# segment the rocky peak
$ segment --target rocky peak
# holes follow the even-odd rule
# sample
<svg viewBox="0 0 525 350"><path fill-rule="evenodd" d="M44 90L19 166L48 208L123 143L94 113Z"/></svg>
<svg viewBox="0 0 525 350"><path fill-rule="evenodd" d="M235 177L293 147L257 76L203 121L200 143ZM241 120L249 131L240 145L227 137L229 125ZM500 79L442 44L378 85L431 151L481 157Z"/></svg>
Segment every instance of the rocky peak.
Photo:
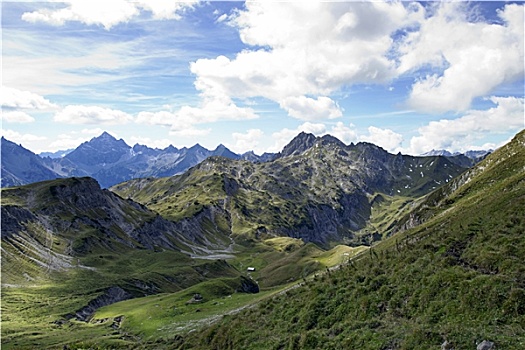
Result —
<svg viewBox="0 0 525 350"><path fill-rule="evenodd" d="M106 164L115 163L124 157L131 156L131 147L125 143L122 139L118 140L105 131L103 134L90 140L90 141L82 143L79 147L64 157L78 164L82 164L89 167L96 166L103 166Z"/></svg>
<svg viewBox="0 0 525 350"><path fill-rule="evenodd" d="M164 153L176 153L180 151L175 147L172 145L170 145L161 151Z"/></svg>
<svg viewBox="0 0 525 350"><path fill-rule="evenodd" d="M318 142L322 145L333 145L341 148L345 148L346 146L344 143L335 137L331 135L328 134L321 137Z"/></svg>
<svg viewBox="0 0 525 350"><path fill-rule="evenodd" d="M279 157L284 157L301 154L310 148L314 145L317 139L313 134L309 133L302 132L295 137L292 141L285 146L278 156Z"/></svg>
<svg viewBox="0 0 525 350"><path fill-rule="evenodd" d="M212 152L212 155L216 156L220 156L229 158L234 159L238 159L240 158L239 155L238 155L234 153L225 146L221 144Z"/></svg>

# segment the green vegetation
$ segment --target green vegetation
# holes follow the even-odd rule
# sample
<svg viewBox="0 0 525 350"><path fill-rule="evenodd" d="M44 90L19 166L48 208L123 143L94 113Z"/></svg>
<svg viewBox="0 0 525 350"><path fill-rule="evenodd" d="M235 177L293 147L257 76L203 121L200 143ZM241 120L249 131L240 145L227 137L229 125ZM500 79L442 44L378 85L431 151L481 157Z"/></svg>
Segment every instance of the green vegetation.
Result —
<svg viewBox="0 0 525 350"><path fill-rule="evenodd" d="M409 188L404 182L383 184L381 177L366 196L358 190L366 184L349 168L339 169L351 156L373 169L383 166L366 157L367 152L380 152L372 147L346 153L334 146L310 148L304 157L293 156L260 165L217 158L205 162L181 176L155 180L136 180L115 187L121 198L91 186L90 180L74 179L59 180L2 191L2 209L20 221L5 221L11 230L2 235L2 347L8 349L63 348L90 349L436 349L446 341L456 349L470 349L485 338L496 343L497 348L518 349L525 347L525 250L523 209L525 205L525 131L477 166L423 198L418 196L436 184L437 179L425 179L425 173ZM89 322L76 321L74 313L108 293L110 287L119 287L132 298L98 308ZM432 172L444 180L444 165L429 159L398 158L392 160L391 169L407 171ZM323 227L323 234L332 235L320 245L303 240L329 219L340 220L337 227ZM336 237L344 238L355 245L375 233L385 239L372 247L337 245ZM214 259L214 252L206 253L208 246L220 246L226 258ZM259 284L260 294L243 293L254 286L251 278ZM161 235L163 227L176 230L172 236ZM129 227L140 229L142 237L130 235ZM72 189L76 186L94 195L90 197ZM145 236L163 243L149 246ZM195 248L193 259L181 250ZM184 237L177 230L184 225L188 227ZM144 207L121 197L137 199ZM163 221L162 215L177 222Z"/></svg>
<svg viewBox="0 0 525 350"><path fill-rule="evenodd" d="M446 341L455 348L468 349L485 339L493 341L499 349L522 349L525 345L525 269L523 263L525 252L523 209L525 205L525 157L524 144L525 132L521 132L510 146L498 150L468 174L469 181L459 179L431 196L416 211L432 212L423 224L411 230L399 233L353 260L346 266L307 282L306 286L294 289L263 304L232 317L226 317L220 322L195 336L185 338L180 348L226 349L339 349L357 348L364 349L398 348L403 349L435 349Z"/></svg>

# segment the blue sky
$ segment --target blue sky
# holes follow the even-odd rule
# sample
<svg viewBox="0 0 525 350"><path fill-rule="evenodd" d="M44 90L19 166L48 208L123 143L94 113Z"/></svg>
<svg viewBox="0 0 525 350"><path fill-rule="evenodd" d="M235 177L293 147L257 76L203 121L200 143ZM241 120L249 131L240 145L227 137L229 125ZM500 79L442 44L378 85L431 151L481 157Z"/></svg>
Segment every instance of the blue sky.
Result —
<svg viewBox="0 0 525 350"><path fill-rule="evenodd" d="M418 154L434 149L459 150L498 148L524 127L524 2L368 2L346 1L232 2L99 0L62 2L2 2L2 135L37 153L73 148L106 130L131 145L138 143L158 148L191 146L197 143L211 149L222 143L236 152L277 152L302 130L319 136L329 133L346 143L364 141L373 142L391 152Z"/></svg>

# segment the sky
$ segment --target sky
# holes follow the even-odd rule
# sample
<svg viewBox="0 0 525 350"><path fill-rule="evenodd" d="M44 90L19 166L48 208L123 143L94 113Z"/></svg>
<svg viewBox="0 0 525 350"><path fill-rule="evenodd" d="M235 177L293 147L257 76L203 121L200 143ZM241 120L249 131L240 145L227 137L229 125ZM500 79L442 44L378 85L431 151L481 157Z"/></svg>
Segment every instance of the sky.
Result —
<svg viewBox="0 0 525 350"><path fill-rule="evenodd" d="M371 1L257 1L247 2L140 0L78 0L68 2L46 1L1 2L2 50L2 136L36 153L74 148L106 131L132 146L137 143L156 148L193 146L197 143L211 150L222 143L235 152L278 152L301 131L321 136L329 133L347 144L364 141L375 143L390 152L418 155L433 149L460 151L498 148L525 127L524 98L524 2L449 1L445 2Z"/></svg>

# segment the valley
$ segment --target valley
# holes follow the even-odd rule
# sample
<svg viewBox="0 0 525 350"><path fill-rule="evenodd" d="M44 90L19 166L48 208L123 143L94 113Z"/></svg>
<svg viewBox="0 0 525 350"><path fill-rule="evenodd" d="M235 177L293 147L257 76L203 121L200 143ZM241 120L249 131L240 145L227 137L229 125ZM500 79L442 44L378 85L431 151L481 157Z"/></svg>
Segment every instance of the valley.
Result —
<svg viewBox="0 0 525 350"><path fill-rule="evenodd" d="M437 348L446 341L458 348L469 348L487 338L500 348L517 349L525 342L524 272L525 136L523 130L509 143L469 168L444 156L415 157L389 153L371 143L345 144L333 137L300 134L270 160L257 162L216 156L207 157L177 176L130 179L106 189L90 177L63 178L2 189L2 347L9 349L56 348L212 349L309 348Z"/></svg>

